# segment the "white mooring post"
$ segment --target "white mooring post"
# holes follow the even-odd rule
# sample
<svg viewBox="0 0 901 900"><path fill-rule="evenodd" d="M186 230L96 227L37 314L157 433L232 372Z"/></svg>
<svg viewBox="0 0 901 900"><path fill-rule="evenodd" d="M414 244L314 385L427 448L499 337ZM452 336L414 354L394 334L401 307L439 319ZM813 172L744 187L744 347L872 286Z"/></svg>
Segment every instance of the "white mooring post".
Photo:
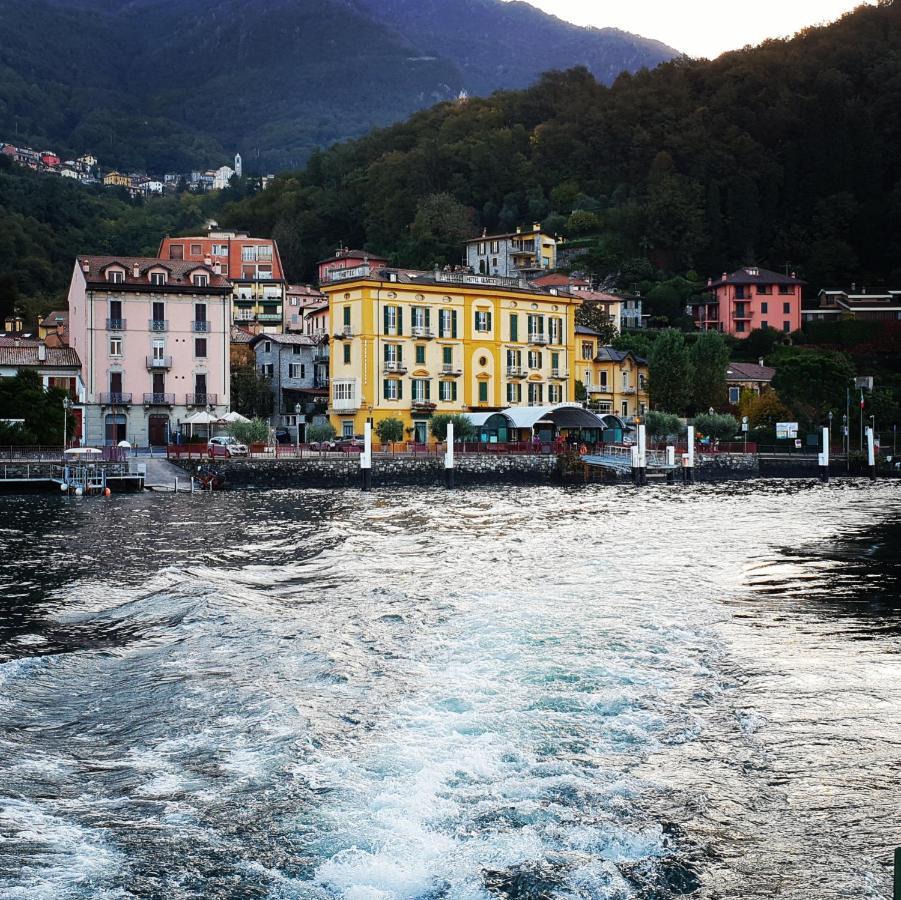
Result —
<svg viewBox="0 0 901 900"><path fill-rule="evenodd" d="M636 444L631 445L630 449L631 461L632 476L634 484L638 484L640 459L639 446Z"/></svg>
<svg viewBox="0 0 901 900"><path fill-rule="evenodd" d="M363 451L360 456L361 480L361 490L370 492L372 485L371 469L372 465L372 427L371 422L367 421L364 427L364 446Z"/></svg>
<svg viewBox="0 0 901 900"><path fill-rule="evenodd" d="M828 427L822 427L822 447L819 456L820 480L827 483L829 479L830 438L830 431Z"/></svg>
<svg viewBox="0 0 901 900"><path fill-rule="evenodd" d="M689 483L694 482L695 452L695 428L692 424L687 427L687 448L685 473L685 480Z"/></svg>
<svg viewBox="0 0 901 900"><path fill-rule="evenodd" d="M667 483L671 484L674 483L675 475L675 446L666 446L666 458L667 474L666 472Z"/></svg>
<svg viewBox="0 0 901 900"><path fill-rule="evenodd" d="M447 427L446 444L447 443L444 460L444 470L445 484L446 488L451 489L454 487L454 428L453 423L448 423Z"/></svg>
<svg viewBox="0 0 901 900"><path fill-rule="evenodd" d="M647 453L646 438L646 424L640 423L638 427L639 470L639 484L646 484Z"/></svg>
<svg viewBox="0 0 901 900"><path fill-rule="evenodd" d="M867 459L871 480L876 480L875 445L875 438L873 429L869 425L866 429Z"/></svg>

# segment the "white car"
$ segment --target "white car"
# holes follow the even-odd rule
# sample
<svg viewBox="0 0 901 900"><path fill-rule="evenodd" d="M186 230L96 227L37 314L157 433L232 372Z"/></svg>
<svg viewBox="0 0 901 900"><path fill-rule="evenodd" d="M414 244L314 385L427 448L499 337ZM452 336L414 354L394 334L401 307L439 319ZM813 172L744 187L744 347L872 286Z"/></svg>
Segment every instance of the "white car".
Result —
<svg viewBox="0 0 901 900"><path fill-rule="evenodd" d="M208 453L211 458L220 457L226 458L249 455L247 446L237 441L234 437L225 435L214 437L208 441Z"/></svg>

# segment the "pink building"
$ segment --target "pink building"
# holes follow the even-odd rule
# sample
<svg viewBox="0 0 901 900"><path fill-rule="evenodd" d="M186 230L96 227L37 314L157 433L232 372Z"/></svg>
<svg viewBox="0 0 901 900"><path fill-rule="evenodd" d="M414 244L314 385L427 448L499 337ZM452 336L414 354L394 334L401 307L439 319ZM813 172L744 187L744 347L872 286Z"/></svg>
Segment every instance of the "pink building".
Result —
<svg viewBox="0 0 901 900"><path fill-rule="evenodd" d="M229 410L229 343L231 319L230 282L202 263L151 258L78 256L69 289L69 344L80 356L85 389L84 434L87 445L115 444L124 439L137 446L166 444L190 414L203 410L222 416Z"/></svg>
<svg viewBox="0 0 901 900"><path fill-rule="evenodd" d="M364 251L344 249L340 249L331 257L322 260L317 264L319 283L323 284L342 279L367 275L388 265L388 259Z"/></svg>
<svg viewBox="0 0 901 900"><path fill-rule="evenodd" d="M692 304L692 313L699 330L714 330L742 337L757 329L771 328L788 333L801 328L801 296L804 283L793 274L789 276L757 267L748 266L729 274L724 273L718 281L709 280L702 297Z"/></svg>

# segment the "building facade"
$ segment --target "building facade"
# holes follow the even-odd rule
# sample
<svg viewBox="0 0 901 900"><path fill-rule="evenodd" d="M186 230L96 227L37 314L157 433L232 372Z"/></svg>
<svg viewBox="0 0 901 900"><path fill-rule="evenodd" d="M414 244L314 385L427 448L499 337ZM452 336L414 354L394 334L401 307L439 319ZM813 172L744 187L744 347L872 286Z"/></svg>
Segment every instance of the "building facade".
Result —
<svg viewBox="0 0 901 900"><path fill-rule="evenodd" d="M489 235L485 233L480 237L465 242L465 263L474 273L503 277L529 277L554 270L557 265L557 238L543 232L540 223L535 223L530 230L518 228L514 233Z"/></svg>
<svg viewBox="0 0 901 900"><path fill-rule="evenodd" d="M857 292L854 287L850 292L835 290L821 290L815 303L803 309L802 318L804 323L854 319L866 321L901 321L901 290L891 290L880 293Z"/></svg>
<svg viewBox="0 0 901 900"><path fill-rule="evenodd" d="M539 291L520 279L506 279L452 272L415 273L389 269L322 285L329 298L331 340L329 414L339 435L362 434L364 424L391 417L401 419L409 439L424 443L430 440L429 419L433 413L486 412L516 406L552 405L574 400L573 364L575 311L580 302L572 295Z"/></svg>
<svg viewBox="0 0 901 900"><path fill-rule="evenodd" d="M146 258L78 256L69 289L69 345L81 358L84 387L84 432L88 445L115 444L124 439L136 446L159 445L170 441L185 417L201 409L220 416L229 411L229 389L230 283L203 263Z"/></svg>
<svg viewBox="0 0 901 900"><path fill-rule="evenodd" d="M345 280L352 276L366 275L379 270L388 265L388 260L383 257L364 251L341 248L332 256L318 262L318 278L320 285L335 281Z"/></svg>
<svg viewBox="0 0 901 900"><path fill-rule="evenodd" d="M158 254L160 259L176 262L196 262L207 266L230 282L233 287L231 296L233 323L254 333L280 333L283 329L285 290L285 277L276 242L272 239L254 238L242 231L210 231L207 235L175 238L166 236L161 243Z"/></svg>
<svg viewBox="0 0 901 900"><path fill-rule="evenodd" d="M601 415L612 414L626 420L642 415L649 409L647 361L630 351L619 351L603 344L601 335L592 329L581 326L576 326L576 377L583 384L589 409Z"/></svg>
<svg viewBox="0 0 901 900"><path fill-rule="evenodd" d="M310 333L308 329L308 320L310 309L323 306L327 309L328 299L317 288L307 285L290 285L286 286L286 297L284 311L284 331L294 333ZM322 334L327 335L327 329Z"/></svg>
<svg viewBox="0 0 901 900"><path fill-rule="evenodd" d="M313 416L324 414L327 408L329 370L328 345L320 343L306 335L292 334L259 335L253 339L256 365L260 374L271 380L273 395L273 424L291 429L297 440L304 442L306 426Z"/></svg>
<svg viewBox="0 0 901 900"><path fill-rule="evenodd" d="M793 275L789 276L757 267L748 266L730 274L724 273L718 281L709 280L702 296L691 305L691 313L699 330L714 330L744 338L753 330L770 328L787 333L801 329L802 288L805 283Z"/></svg>
<svg viewBox="0 0 901 900"><path fill-rule="evenodd" d="M758 395L771 388L776 369L765 365L762 358L757 363L729 362L726 373L726 379L729 403L737 406L741 399L742 392L750 391Z"/></svg>

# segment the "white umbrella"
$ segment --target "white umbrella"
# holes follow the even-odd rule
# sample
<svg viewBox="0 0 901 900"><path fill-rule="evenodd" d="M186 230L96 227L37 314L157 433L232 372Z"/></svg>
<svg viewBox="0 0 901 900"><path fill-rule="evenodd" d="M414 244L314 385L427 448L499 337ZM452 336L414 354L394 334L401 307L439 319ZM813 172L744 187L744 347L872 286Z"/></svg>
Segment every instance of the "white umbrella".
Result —
<svg viewBox="0 0 901 900"><path fill-rule="evenodd" d="M246 417L235 411L233 411L226 414L222 417L222 421L231 423L236 422L249 422L250 420Z"/></svg>
<svg viewBox="0 0 901 900"><path fill-rule="evenodd" d="M131 449L132 445L127 440L123 440L119 442L118 441L117 447Z"/></svg>
<svg viewBox="0 0 901 900"><path fill-rule="evenodd" d="M183 420L182 424L191 425L209 425L218 421L217 418L204 411L199 411Z"/></svg>
<svg viewBox="0 0 901 900"><path fill-rule="evenodd" d="M78 447L65 450L65 455L78 456L89 456L102 455L102 450L94 448L89 448Z"/></svg>

